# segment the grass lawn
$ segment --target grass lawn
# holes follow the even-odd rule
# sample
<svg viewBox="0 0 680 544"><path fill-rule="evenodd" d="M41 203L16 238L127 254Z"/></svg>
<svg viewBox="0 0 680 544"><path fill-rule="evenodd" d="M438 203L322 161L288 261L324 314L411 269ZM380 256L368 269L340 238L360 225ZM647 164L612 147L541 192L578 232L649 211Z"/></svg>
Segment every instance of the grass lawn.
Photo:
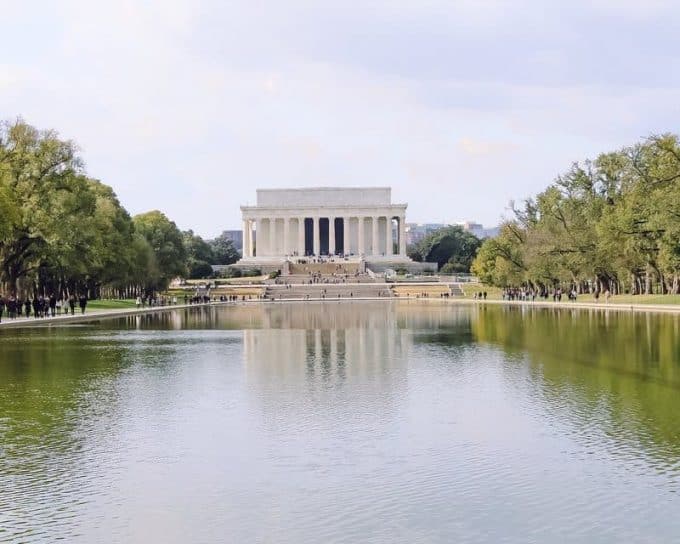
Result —
<svg viewBox="0 0 680 544"><path fill-rule="evenodd" d="M680 305L680 295L624 295L611 296L610 303L619 304L653 304L657 305L670 304L675 304ZM591 295L585 295L578 298L582 301L594 301L594 297ZM600 302L604 302L604 297L600 296Z"/></svg>
<svg viewBox="0 0 680 544"><path fill-rule="evenodd" d="M120 309L126 309L135 308L136 304L134 299L130 299L126 300L92 300L88 301L87 310L97 310Z"/></svg>
<svg viewBox="0 0 680 544"><path fill-rule="evenodd" d="M625 294L621 295L612 296L609 302L611 304L643 304L658 305L673 304L680 305L680 295L630 295ZM498 300L502 299L502 289L495 287L486 286L479 283L470 283L461 285L466 298L472 298L474 293L486 291L489 300ZM589 293L584 295L579 295L577 301L580 302L595 302L595 297ZM601 294L598 303L605 303L605 296ZM565 293L563 296L563 301L568 300ZM549 296L549 300L553 300Z"/></svg>
<svg viewBox="0 0 680 544"><path fill-rule="evenodd" d="M489 286L484 285L480 283L464 283L460 284L466 298L473 298L474 293L487 292L487 298L491 300L498 300L502 299L502 289L497 287Z"/></svg>

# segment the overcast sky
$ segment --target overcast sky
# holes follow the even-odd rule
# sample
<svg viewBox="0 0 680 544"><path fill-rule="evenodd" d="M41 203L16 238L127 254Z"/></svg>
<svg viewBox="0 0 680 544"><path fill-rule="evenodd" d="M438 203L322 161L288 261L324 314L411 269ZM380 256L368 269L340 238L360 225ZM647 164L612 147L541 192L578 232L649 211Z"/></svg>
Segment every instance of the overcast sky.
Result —
<svg viewBox="0 0 680 544"><path fill-rule="evenodd" d="M3 43L0 55L0 115L7 120L19 116L39 128L54 128L79 144L90 175L112 186L131 213L160 208L183 229L192 228L204 237L241 226L239 204L254 203L256 188L320 186L393 186L393 201L409 203L407 220L422 222L477 220L489 226L498 223L511 199L519 200L542 189L573 162L630 144L653 133L677 131L680 117L680 2L668 0L510 1L491 0L322 2L185 0L133 1L66 0L60 1L0 0Z"/></svg>

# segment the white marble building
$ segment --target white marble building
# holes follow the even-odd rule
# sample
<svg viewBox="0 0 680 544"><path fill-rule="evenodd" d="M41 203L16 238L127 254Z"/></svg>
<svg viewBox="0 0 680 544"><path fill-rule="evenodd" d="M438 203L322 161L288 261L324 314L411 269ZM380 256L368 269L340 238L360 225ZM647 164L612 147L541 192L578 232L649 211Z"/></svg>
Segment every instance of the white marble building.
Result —
<svg viewBox="0 0 680 544"><path fill-rule="evenodd" d="M411 262L406 255L405 214L407 205L391 203L391 188L383 187L365 188L312 188L290 189L258 189L256 206L241 206L243 221L243 257L239 265L273 263L308 256L340 256L369 261L390 263Z"/></svg>

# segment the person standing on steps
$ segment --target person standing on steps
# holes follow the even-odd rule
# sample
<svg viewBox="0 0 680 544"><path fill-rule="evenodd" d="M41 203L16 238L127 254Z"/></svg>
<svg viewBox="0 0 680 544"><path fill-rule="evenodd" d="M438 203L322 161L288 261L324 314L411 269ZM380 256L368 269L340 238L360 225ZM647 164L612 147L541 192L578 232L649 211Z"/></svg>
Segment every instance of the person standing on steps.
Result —
<svg viewBox="0 0 680 544"><path fill-rule="evenodd" d="M49 306L51 317L55 317L56 313L57 299L56 295L53 292L49 297Z"/></svg>

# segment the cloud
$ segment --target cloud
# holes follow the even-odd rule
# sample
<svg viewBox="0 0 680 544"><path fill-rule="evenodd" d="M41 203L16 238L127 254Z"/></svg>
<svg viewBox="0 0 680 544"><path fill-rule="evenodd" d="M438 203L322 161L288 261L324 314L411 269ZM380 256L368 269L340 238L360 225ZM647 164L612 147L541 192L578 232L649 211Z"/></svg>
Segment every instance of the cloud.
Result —
<svg viewBox="0 0 680 544"><path fill-rule="evenodd" d="M465 155L480 157L490 157L507 154L508 153L517 150L518 146L517 144L510 142L505 142L478 140L470 138L464 137L457 142L457 149L459 150Z"/></svg>
<svg viewBox="0 0 680 544"><path fill-rule="evenodd" d="M53 127L79 142L91 174L112 185L133 213L160 207L181 225L208 236L240 225L239 204L253 200L256 187L339 185L393 185L395 198L409 203L409 217L421 221L458 215L493 224L511 198L520 198L541 189L573 161L630 143L653 132L672 130L680 121L677 97L680 84L680 58L675 55L680 6L659 0L641 4L626 0L560 3L488 0L406 2L382 0L368 3L232 2L173 0L102 2L67 0L63 2L14 2L3 8L6 50L0 69L0 106L6 117L20 115L42 128Z"/></svg>

